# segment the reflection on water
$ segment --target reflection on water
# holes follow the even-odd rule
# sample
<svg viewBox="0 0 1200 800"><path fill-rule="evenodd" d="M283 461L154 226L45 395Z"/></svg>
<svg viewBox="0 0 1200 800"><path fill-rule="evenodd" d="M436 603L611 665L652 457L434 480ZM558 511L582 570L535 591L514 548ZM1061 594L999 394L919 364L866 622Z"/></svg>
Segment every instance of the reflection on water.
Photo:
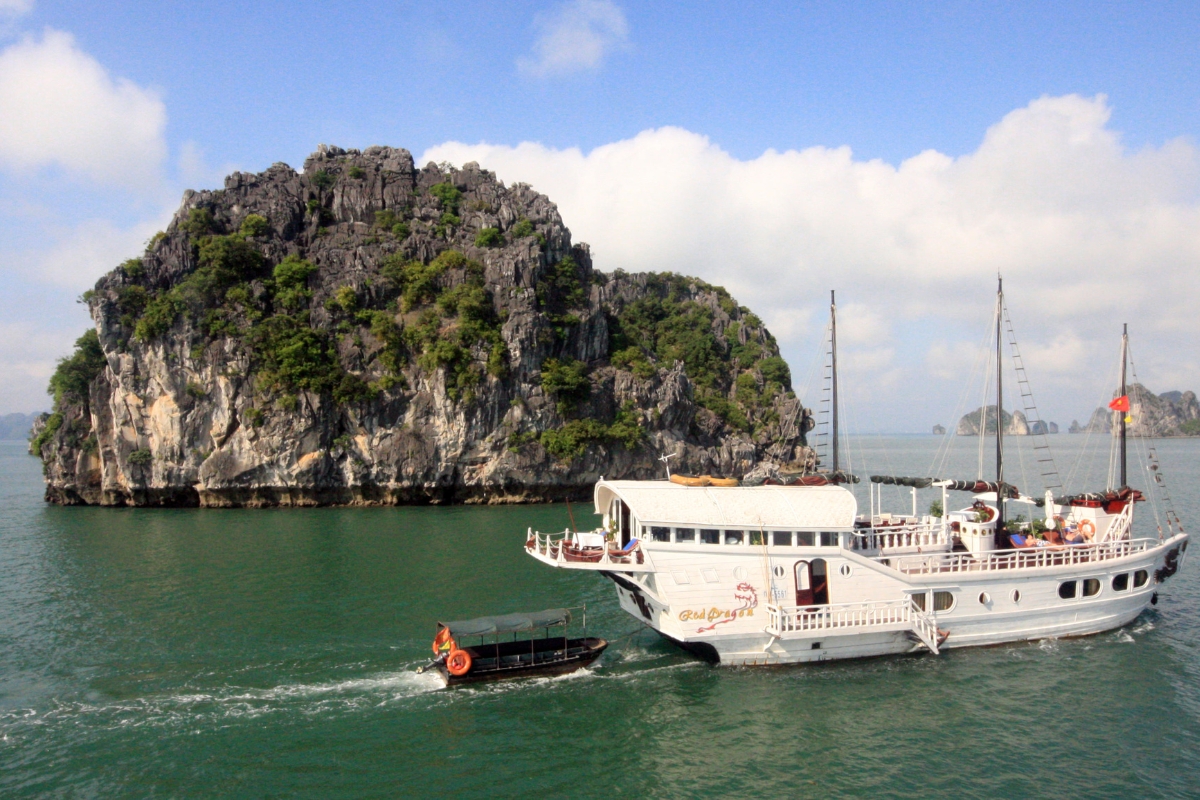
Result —
<svg viewBox="0 0 1200 800"><path fill-rule="evenodd" d="M570 524L566 506L273 510L115 510L43 506L39 469L18 444L0 446L0 787L4 797L64 795L143 796L283 795L349 797L453 792L466 798L538 793L680 797L854 795L1095 796L1192 794L1200 756L1200 627L1194 618L1200 580L1189 562L1153 609L1125 629L1096 637L797 668L712 669L677 651L619 610L610 585L599 576L547 569L521 553L526 528L560 529ZM590 631L615 641L599 663L572 676L445 690L436 677L413 671L426 659L435 620L587 602ZM862 438L850 449L863 474L927 475L938 443L933 438ZM1184 521L1200 519L1200 441L1157 443ZM946 460L944 477L974 477L977 453L961 442ZM1064 475L1079 437L1052 437ZM890 489L898 509L911 506L910 495ZM581 525L591 509L573 508Z"/></svg>

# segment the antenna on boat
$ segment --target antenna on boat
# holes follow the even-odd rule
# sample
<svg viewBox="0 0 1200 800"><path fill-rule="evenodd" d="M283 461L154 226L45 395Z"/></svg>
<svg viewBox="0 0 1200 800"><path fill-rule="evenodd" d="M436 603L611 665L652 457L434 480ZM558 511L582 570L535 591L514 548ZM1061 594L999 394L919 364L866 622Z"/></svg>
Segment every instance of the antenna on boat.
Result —
<svg viewBox="0 0 1200 800"><path fill-rule="evenodd" d="M1127 480L1126 442L1127 432L1126 423L1127 411L1119 411L1119 473L1120 483L1117 488L1123 488L1128 485ZM1124 323L1123 328L1120 379L1120 392L1119 397L1127 397L1126 376L1126 371L1128 347L1128 324Z"/></svg>
<svg viewBox="0 0 1200 800"><path fill-rule="evenodd" d="M831 417L832 439L832 472L836 476L839 470L838 423L838 392L837 369L836 322L836 310L835 291L831 289Z"/></svg>
<svg viewBox="0 0 1200 800"><path fill-rule="evenodd" d="M678 457L679 453L678 451L670 455L664 454L657 459L664 463L667 474L667 479L670 480L671 474L668 462L669 458Z"/></svg>
<svg viewBox="0 0 1200 800"><path fill-rule="evenodd" d="M998 282L995 331L996 341L996 453L997 503L998 517L996 531L1002 530L1004 525L1004 480L1002 403L1002 374L1003 370L1001 325L1003 304L1003 286L1002 275L998 275Z"/></svg>

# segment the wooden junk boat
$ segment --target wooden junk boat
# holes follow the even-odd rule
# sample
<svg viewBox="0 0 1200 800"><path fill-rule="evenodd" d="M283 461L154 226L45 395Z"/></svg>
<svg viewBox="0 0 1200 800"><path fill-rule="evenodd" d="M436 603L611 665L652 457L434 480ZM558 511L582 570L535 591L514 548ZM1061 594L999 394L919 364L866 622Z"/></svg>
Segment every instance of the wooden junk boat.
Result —
<svg viewBox="0 0 1200 800"><path fill-rule="evenodd" d="M571 609L563 608L439 623L432 647L435 657L431 663L418 669L418 674L435 668L448 686L526 677L561 675L572 672L595 661L609 645L605 639L586 636L586 607L582 607L583 637L569 638L568 627L572 621ZM462 640L476 637L478 644L464 645ZM550 635L553 628L562 628L562 635ZM539 637L534 635L539 629L544 633ZM530 634L519 639L518 634ZM511 639L501 640L511 634Z"/></svg>

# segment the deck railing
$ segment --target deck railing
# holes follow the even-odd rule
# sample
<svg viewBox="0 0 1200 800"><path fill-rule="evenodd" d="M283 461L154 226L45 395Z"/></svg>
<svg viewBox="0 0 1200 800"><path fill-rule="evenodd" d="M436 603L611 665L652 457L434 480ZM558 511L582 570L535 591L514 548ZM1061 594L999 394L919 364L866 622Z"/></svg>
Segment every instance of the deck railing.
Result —
<svg viewBox="0 0 1200 800"><path fill-rule="evenodd" d="M1095 543L1027 548L975 554L965 553L946 553L889 557L875 557L876 561L906 574L952 573L1020 569L1031 569L1055 567L1112 560L1147 551L1160 544L1154 539L1135 539Z"/></svg>
<svg viewBox="0 0 1200 800"><path fill-rule="evenodd" d="M909 625L912 619L913 605L907 597L901 600L816 606L786 607L767 605L768 621L767 631L775 635L846 628L891 625Z"/></svg>
<svg viewBox="0 0 1200 800"><path fill-rule="evenodd" d="M951 537L947 525L940 523L927 523L909 524L891 529L887 528L873 528L866 531L856 532L850 539L850 549L861 551L877 551L906 548L942 548L951 546Z"/></svg>
<svg viewBox="0 0 1200 800"><path fill-rule="evenodd" d="M541 560L555 565L587 569L614 569L626 571L646 569L646 555L638 543L630 549L620 549L605 541L603 531L589 532L573 532L569 530L548 533L536 532L529 529L525 547L528 552Z"/></svg>

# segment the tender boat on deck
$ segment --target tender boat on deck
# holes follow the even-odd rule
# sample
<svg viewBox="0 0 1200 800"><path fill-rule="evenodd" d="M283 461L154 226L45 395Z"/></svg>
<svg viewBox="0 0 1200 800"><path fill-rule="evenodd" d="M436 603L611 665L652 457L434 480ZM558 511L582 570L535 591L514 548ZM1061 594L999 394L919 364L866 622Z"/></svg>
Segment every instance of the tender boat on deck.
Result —
<svg viewBox="0 0 1200 800"><path fill-rule="evenodd" d="M583 638L568 638L568 627L572 621L571 609L551 609L537 612L486 617L462 621L439 623L433 645L434 661L418 669L418 673L435 668L448 686L529 677L567 674L590 664L601 655L608 645L605 639L586 636L586 606L583 610ZM467 639L478 639L477 643L466 645L459 643ZM552 630L562 628L562 635L551 635ZM544 633L541 637L533 635L540 630ZM521 639L517 634L530 634Z"/></svg>

